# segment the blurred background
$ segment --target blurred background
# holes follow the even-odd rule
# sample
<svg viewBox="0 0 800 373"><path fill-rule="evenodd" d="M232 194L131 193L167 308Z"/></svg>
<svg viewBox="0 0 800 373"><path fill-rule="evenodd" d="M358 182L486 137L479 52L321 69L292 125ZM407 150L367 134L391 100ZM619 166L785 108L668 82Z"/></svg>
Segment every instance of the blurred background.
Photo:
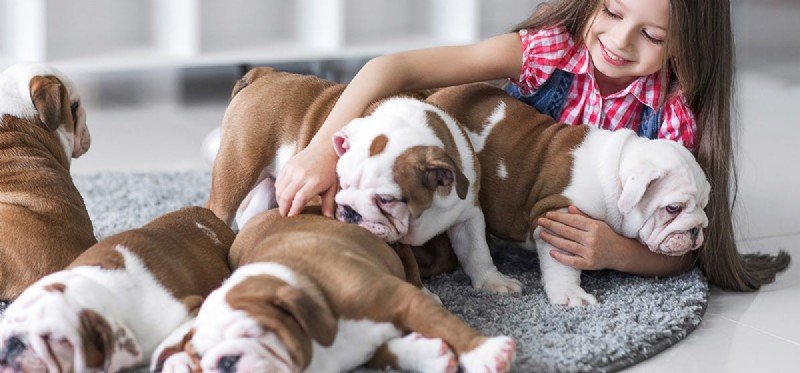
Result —
<svg viewBox="0 0 800 373"><path fill-rule="evenodd" d="M49 61L77 81L85 100L93 141L91 151L73 163L73 172L185 170L210 167L200 159L200 143L206 134L220 123L234 82L250 66L269 65L284 70L312 74L344 83L372 56L413 48L469 43L504 32L526 18L540 0L19 0L0 0L0 69L18 61ZM800 259L800 112L800 0L733 0L733 15L737 56L735 144L739 188L735 207L737 235L741 251L775 252L781 247ZM795 264L777 282L754 294L730 293L713 288L707 313L699 329L681 342L629 371L797 372L800 367L800 272Z"/></svg>

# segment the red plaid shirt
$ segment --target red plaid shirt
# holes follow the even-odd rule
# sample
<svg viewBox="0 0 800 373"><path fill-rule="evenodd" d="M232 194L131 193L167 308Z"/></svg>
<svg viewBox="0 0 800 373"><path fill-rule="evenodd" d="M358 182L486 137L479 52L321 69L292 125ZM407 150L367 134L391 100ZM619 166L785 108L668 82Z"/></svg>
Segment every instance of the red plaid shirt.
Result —
<svg viewBox="0 0 800 373"><path fill-rule="evenodd" d="M523 46L523 64L520 79L516 83L523 95L532 95L551 75L555 69L560 69L575 75L561 115L558 121L571 124L584 124L610 130L616 130L621 128L638 129L643 108L645 104L655 111L662 95L670 93L661 84L659 72L637 79L624 89L604 97L600 93L594 77L591 58L584 44L576 45L563 26L539 30L534 33L524 29L519 32ZM668 98L664 103L658 137L676 141L691 150L695 148L696 120L687 103L684 95L679 91Z"/></svg>

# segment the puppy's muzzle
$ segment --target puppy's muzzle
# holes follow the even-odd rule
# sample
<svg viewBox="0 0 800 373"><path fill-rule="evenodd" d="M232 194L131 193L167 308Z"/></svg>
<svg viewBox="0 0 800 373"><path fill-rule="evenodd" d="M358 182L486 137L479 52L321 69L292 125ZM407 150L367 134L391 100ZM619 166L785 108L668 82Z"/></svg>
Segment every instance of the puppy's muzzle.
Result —
<svg viewBox="0 0 800 373"><path fill-rule="evenodd" d="M700 229L698 228L694 228L690 230L690 236L692 243L692 247L696 247L697 239L699 235L700 231Z"/></svg>
<svg viewBox="0 0 800 373"><path fill-rule="evenodd" d="M0 353L0 367L10 366L15 371L19 370L15 361L17 356L23 353L26 347L24 343L16 336L13 336L8 338L5 345Z"/></svg>
<svg viewBox="0 0 800 373"><path fill-rule="evenodd" d="M225 356L220 359L217 365L218 370L222 373L235 373L237 369L237 364L240 359L240 355L228 355L230 356Z"/></svg>
<svg viewBox="0 0 800 373"><path fill-rule="evenodd" d="M347 223L354 224L359 224L362 220L362 216L356 211L347 205L341 205L340 208L340 220Z"/></svg>

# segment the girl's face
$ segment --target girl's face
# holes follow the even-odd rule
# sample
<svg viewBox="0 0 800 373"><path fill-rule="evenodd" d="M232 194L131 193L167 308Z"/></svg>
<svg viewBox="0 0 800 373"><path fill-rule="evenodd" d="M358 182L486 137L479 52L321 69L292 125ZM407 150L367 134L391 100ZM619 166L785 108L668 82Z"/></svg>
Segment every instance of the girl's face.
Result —
<svg viewBox="0 0 800 373"><path fill-rule="evenodd" d="M603 91L603 85L613 90L604 93L612 93L623 88L639 77L649 75L662 69L663 45L666 37L669 20L669 0L605 0L585 31L584 39L595 68L595 76Z"/></svg>

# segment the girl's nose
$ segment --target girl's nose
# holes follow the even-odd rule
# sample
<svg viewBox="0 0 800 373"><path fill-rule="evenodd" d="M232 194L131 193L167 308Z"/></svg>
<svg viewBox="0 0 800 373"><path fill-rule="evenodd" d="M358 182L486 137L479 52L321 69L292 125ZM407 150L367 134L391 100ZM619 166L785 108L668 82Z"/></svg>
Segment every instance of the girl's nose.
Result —
<svg viewBox="0 0 800 373"><path fill-rule="evenodd" d="M617 48L621 51L625 51L629 49L632 44L633 37L637 34L635 28L623 22L619 22L610 32L611 36L611 40L614 44L613 47Z"/></svg>

